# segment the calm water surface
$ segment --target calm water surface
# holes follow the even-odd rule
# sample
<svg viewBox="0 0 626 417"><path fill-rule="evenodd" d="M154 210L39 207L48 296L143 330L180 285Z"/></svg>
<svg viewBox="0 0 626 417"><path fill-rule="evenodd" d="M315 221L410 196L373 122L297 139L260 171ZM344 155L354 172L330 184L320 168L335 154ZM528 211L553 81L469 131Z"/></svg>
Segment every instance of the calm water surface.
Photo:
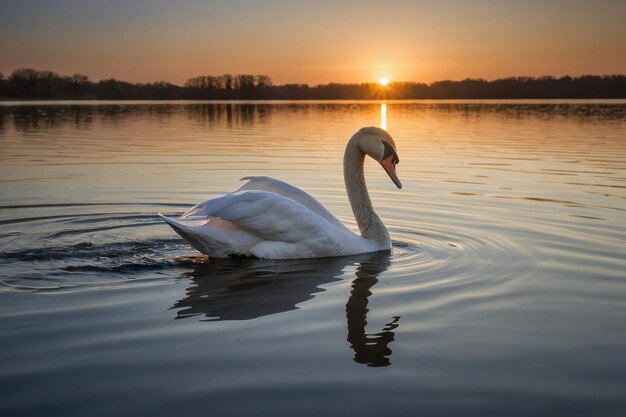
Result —
<svg viewBox="0 0 626 417"><path fill-rule="evenodd" d="M0 414L84 416L179 415L390 416L401 415L535 415L626 416L626 101L521 102L472 102L126 103L0 104ZM341 160L346 139L362 125L385 126L397 141L401 162L397 169L405 187L398 191L373 160L365 164L373 204L394 238L393 251L345 258L293 261L209 260L196 253L154 214L180 214L196 202L234 190L246 175L270 175L306 189L351 227L355 227L343 186Z"/></svg>

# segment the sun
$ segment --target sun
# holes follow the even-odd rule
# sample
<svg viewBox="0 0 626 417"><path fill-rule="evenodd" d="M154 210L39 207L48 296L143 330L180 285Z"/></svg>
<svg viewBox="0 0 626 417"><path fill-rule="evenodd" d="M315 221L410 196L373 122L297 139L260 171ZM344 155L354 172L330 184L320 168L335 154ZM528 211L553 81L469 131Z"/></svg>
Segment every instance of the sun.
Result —
<svg viewBox="0 0 626 417"><path fill-rule="evenodd" d="M387 78L384 77L380 79L379 82L381 86L387 86L389 82Z"/></svg>

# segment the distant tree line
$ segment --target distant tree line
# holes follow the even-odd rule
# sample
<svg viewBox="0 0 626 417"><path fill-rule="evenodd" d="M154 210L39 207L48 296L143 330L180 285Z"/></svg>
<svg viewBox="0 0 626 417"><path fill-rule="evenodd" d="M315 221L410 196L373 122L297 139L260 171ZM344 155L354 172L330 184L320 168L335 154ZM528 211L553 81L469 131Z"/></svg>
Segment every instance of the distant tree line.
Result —
<svg viewBox="0 0 626 417"><path fill-rule="evenodd" d="M146 84L134 84L114 79L103 80L96 82L90 81L86 75L76 73L70 76L63 76L51 71L42 71L28 68L14 70L6 79L0 72L0 97L22 99L109 99L113 100L124 99L178 99L185 94L185 89L181 87L165 82L158 82Z"/></svg>
<svg viewBox="0 0 626 417"><path fill-rule="evenodd" d="M307 84L294 84L274 85L268 76L244 74L212 76L208 75L191 78L182 87L167 82L141 83L135 84L113 79L92 81L82 74L63 76L51 71L42 71L28 68L14 70L7 78L0 72L0 99L60 99L151 100L188 99L196 100L219 99L232 100L271 99L301 100L306 99L511 99L554 98L626 98L626 75L586 75L578 77L511 77L489 81L482 79L467 79L460 81L439 81L428 84L413 82L396 82L384 87L376 83L347 84L333 83L311 86Z"/></svg>

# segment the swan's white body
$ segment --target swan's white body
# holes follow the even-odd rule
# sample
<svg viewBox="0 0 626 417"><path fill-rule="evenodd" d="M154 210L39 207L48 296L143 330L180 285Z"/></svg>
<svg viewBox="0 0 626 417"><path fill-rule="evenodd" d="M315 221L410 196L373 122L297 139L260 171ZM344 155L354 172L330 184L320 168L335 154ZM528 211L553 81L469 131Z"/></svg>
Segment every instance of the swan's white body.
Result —
<svg viewBox="0 0 626 417"><path fill-rule="evenodd" d="M362 128L348 143L344 157L344 174L348 196L362 235L354 234L313 197L300 189L284 182L268 177L244 177L248 182L234 192L197 204L178 219L158 215L196 249L214 258L241 256L275 259L287 259L343 256L391 249L390 237L382 222L374 212L368 195L363 173L364 154L368 154L381 162L388 147L378 143L382 139L396 147L388 133L376 128ZM395 162L393 162L393 174L387 171L396 184L400 186L395 173Z"/></svg>
<svg viewBox="0 0 626 417"><path fill-rule="evenodd" d="M390 248L375 246L373 241L364 238L352 232L316 200L300 189L281 181L267 177L246 177L247 183L236 191L215 199L208 200L195 206L179 219L171 219L160 215L174 230L198 250L212 257L221 258L231 256L255 256L259 258L278 259L309 258L349 255L375 251Z"/></svg>

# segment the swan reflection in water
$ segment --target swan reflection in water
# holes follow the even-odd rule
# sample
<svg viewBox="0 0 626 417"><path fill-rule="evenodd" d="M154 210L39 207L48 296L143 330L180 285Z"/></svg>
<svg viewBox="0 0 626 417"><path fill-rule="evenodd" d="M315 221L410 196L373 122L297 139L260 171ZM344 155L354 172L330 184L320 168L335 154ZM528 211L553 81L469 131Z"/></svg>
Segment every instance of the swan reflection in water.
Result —
<svg viewBox="0 0 626 417"><path fill-rule="evenodd" d="M361 261L356 271L356 278L352 281L351 292L346 305L346 313L348 329L348 340L355 352L354 361L360 363L375 367L386 366L390 364L389 356L392 352L387 345L396 339L393 330L399 326L399 316L394 316L391 322L387 323L380 333L367 334L365 328L367 324L367 319L369 296L372 295L371 289L378 281L377 276L389 267L389 253L385 253L386 257L378 257L365 261Z"/></svg>
<svg viewBox="0 0 626 417"><path fill-rule="evenodd" d="M318 292L326 291L319 286L341 280L346 267L353 265L357 266L346 308L348 333L347 339L355 353L353 361L375 367L390 365L391 351L388 346L395 338L393 330L398 327L399 317L394 317L379 333L366 333L368 305L372 287L378 282L378 276L390 266L390 251L346 257L281 261L250 259L218 259L196 264L193 271L189 273L193 285L186 289L186 296L174 304L173 309L178 309L176 320L203 314L208 321L229 320L247 320L297 309L297 305L313 298Z"/></svg>

